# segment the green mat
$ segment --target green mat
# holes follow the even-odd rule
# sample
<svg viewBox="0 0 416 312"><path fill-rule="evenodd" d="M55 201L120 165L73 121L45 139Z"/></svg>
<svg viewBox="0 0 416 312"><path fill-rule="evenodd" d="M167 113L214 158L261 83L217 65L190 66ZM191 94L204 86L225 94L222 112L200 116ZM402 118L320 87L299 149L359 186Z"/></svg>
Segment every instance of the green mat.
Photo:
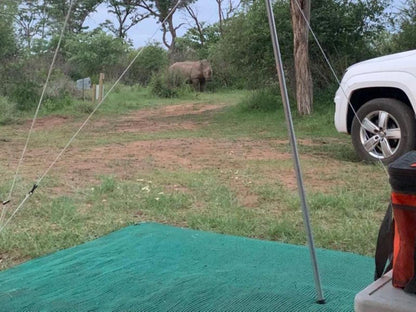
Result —
<svg viewBox="0 0 416 312"><path fill-rule="evenodd" d="M338 311L353 311L354 295L371 282L373 274L373 259L364 256L321 249L317 251L323 286L327 304L319 305L315 303L315 291L308 249L304 247L184 229L152 223L145 223L140 225L128 227L91 242L37 259L0 273L0 311Z"/></svg>

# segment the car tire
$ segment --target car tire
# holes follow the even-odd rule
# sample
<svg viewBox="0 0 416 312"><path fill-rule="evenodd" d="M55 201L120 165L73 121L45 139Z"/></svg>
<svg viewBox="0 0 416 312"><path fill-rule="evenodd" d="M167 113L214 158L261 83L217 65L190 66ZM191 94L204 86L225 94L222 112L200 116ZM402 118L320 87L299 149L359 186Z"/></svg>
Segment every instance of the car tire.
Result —
<svg viewBox="0 0 416 312"><path fill-rule="evenodd" d="M393 161L408 151L414 150L416 141L415 134L416 126L415 113L411 108L402 102L395 99L385 98L378 98L366 102L357 112L353 120L351 131L352 143L358 155L362 160L371 161L380 161L387 164Z"/></svg>

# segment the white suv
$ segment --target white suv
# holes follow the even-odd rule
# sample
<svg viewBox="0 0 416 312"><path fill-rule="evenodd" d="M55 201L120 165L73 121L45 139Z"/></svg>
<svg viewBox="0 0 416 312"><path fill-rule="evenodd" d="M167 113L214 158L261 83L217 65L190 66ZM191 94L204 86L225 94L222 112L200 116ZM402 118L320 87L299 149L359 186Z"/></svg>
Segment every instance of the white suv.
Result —
<svg viewBox="0 0 416 312"><path fill-rule="evenodd" d="M396 159L404 153L415 148L416 140L416 121L415 117L416 99L416 50L409 51L377 58L358 63L348 68L336 93L335 100L336 105L335 118L335 125L337 130L351 135L354 147L361 160L380 160L384 163L388 163Z"/></svg>

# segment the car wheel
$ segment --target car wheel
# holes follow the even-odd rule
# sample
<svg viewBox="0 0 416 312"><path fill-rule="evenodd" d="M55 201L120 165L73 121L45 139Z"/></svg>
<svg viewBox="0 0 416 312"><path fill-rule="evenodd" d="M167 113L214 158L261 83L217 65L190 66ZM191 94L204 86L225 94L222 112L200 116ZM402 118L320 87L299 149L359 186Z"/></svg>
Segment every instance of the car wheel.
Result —
<svg viewBox="0 0 416 312"><path fill-rule="evenodd" d="M379 98L368 101L360 108L353 120L351 131L352 141L354 147L359 157L364 160L373 161L379 160L386 164L393 161L408 151L414 149L416 140L415 135L416 126L415 113L411 108L402 102L394 99L384 98Z"/></svg>

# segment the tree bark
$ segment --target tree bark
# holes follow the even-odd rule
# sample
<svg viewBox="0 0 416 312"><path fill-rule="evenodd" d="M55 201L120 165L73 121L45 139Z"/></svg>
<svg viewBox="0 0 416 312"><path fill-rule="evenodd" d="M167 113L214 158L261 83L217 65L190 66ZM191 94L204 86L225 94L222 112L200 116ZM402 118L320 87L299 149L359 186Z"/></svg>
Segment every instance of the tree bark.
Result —
<svg viewBox="0 0 416 312"><path fill-rule="evenodd" d="M218 23L219 27L219 30L221 35L223 35L223 19L222 4L222 0L216 0L218 7L219 25Z"/></svg>
<svg viewBox="0 0 416 312"><path fill-rule="evenodd" d="M164 44L170 52L174 51L175 47L175 43L177 35L177 31L183 24L183 23L175 27L173 21L173 14L178 10L182 9L186 5L194 2L196 0L183 0L177 8L176 5L176 0L143 0L137 5L143 8L149 12L151 16L157 18L160 23L166 19L165 23L162 25L162 29L163 33L162 38ZM171 39L169 43L168 41L167 34L169 33L171 35ZM165 19L169 14L170 14L169 18ZM171 11L174 9L175 7L175 11Z"/></svg>
<svg viewBox="0 0 416 312"><path fill-rule="evenodd" d="M313 86L309 60L308 38L309 30L305 19L305 17L309 24L310 16L310 0L291 0L291 12L294 41L294 62L295 70L297 106L299 114L303 115L307 115L311 114L313 107Z"/></svg>
<svg viewBox="0 0 416 312"><path fill-rule="evenodd" d="M202 47L204 46L205 40L203 28L203 27L200 21L199 23L198 17L196 13L190 5L186 5L185 7L188 13L193 20L194 20L196 29L197 30L201 46Z"/></svg>

